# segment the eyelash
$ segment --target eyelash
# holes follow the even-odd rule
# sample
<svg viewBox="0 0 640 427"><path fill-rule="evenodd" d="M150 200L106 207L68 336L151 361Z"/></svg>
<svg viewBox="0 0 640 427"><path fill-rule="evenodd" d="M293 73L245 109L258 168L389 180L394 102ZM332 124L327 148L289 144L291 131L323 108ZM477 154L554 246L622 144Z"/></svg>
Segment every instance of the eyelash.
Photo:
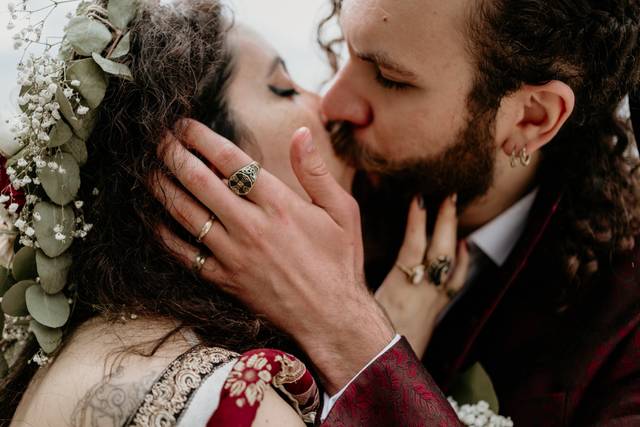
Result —
<svg viewBox="0 0 640 427"><path fill-rule="evenodd" d="M275 86L270 85L268 86L272 93L276 95L277 96L284 98L291 98L300 94L295 88L287 89L285 89L279 88Z"/></svg>
<svg viewBox="0 0 640 427"><path fill-rule="evenodd" d="M376 74L375 78L378 83L383 87L388 89L397 90L404 90L408 89L411 85L404 83L399 82L388 79L383 76L380 70L376 70Z"/></svg>

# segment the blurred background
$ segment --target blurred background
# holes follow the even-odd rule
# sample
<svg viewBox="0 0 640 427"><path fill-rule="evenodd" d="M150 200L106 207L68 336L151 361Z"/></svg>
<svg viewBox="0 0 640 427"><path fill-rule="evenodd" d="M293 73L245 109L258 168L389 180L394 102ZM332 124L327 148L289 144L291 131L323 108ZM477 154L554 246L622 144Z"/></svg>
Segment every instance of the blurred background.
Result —
<svg viewBox="0 0 640 427"><path fill-rule="evenodd" d="M322 84L331 75L322 54L315 41L317 24L327 13L329 6L328 0L221 0L234 11L237 20L249 25L263 35L275 46L285 59L292 76L297 82L310 89L319 90ZM22 50L14 51L12 36L16 30L8 30L9 17L8 6L10 2L17 4L18 0L0 0L0 30L2 34L0 41L0 139L9 137L6 120L12 117L17 106L16 66L22 54ZM65 15L74 8L76 3L60 4L47 21L48 25L43 34L59 35L66 20ZM28 3L35 9L51 4L53 0L32 0ZM19 22L16 28L22 28Z"/></svg>

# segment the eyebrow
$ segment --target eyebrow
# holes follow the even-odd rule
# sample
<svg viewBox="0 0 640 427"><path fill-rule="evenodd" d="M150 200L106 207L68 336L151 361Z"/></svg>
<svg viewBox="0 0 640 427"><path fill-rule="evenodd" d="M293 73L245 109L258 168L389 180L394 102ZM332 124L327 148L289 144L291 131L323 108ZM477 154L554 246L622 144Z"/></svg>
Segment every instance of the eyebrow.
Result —
<svg viewBox="0 0 640 427"><path fill-rule="evenodd" d="M270 67L268 72L267 77L271 76L277 69L280 65L281 66L285 69L284 70L288 72L286 64L282 57L277 56L279 57L274 58L274 59Z"/></svg>
<svg viewBox="0 0 640 427"><path fill-rule="evenodd" d="M401 77L412 80L417 80L418 78L417 74L405 68L401 65L392 59L384 53L378 52L374 53L356 53L356 56L360 59L364 61L372 63L380 67L388 70L393 72Z"/></svg>

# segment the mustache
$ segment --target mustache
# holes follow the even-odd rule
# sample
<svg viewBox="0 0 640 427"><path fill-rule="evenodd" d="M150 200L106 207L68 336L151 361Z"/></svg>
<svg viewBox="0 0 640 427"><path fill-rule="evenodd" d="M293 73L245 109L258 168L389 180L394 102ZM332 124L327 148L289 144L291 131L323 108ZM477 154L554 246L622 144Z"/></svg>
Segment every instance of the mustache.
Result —
<svg viewBox="0 0 640 427"><path fill-rule="evenodd" d="M336 155L352 167L361 170L382 175L391 175L402 171L402 165L396 165L389 161L383 156L378 154L365 146L367 145L358 142L354 136L354 125L344 122L333 122L328 124L327 130L329 131L332 145Z"/></svg>

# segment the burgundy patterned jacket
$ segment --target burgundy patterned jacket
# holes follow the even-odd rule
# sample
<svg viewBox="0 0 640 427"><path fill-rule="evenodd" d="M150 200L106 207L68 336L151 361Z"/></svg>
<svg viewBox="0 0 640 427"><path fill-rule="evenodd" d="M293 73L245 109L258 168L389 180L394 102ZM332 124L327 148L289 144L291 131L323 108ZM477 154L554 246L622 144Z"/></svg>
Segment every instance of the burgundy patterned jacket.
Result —
<svg viewBox="0 0 640 427"><path fill-rule="evenodd" d="M513 419L516 427L537 427L640 426L640 244L633 254L613 261L610 266L602 266L596 281L565 310L557 309L558 292L564 280L558 272L557 261L549 243L562 231L554 222L554 215L560 204L560 198L541 191L531 214L527 230L503 268L486 272L454 306L437 328L423 363L418 361L405 341L400 342L357 378L335 405L323 426L459 426L444 397L455 375L479 360L492 378L501 405L500 413Z"/></svg>

